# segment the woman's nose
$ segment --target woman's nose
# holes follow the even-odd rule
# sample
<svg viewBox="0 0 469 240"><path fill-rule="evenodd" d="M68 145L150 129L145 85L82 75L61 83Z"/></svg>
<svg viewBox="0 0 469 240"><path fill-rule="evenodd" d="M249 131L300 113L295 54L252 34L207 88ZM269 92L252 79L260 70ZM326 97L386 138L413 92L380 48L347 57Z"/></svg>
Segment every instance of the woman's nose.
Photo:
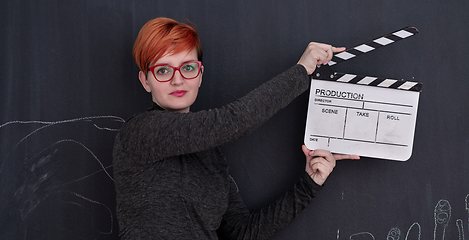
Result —
<svg viewBox="0 0 469 240"><path fill-rule="evenodd" d="M179 85L183 83L184 79L179 70L177 70L174 74L174 75L170 82L171 82L172 85Z"/></svg>

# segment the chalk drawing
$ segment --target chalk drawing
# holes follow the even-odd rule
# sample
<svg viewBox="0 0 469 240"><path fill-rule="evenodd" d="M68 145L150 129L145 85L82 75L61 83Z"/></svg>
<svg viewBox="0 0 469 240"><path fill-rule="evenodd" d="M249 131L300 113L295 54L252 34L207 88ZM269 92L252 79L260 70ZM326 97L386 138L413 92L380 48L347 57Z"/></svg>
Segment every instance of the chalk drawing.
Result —
<svg viewBox="0 0 469 240"><path fill-rule="evenodd" d="M352 240L375 240L375 238L371 233L367 232L360 232L362 233L357 233L350 236L349 239Z"/></svg>
<svg viewBox="0 0 469 240"><path fill-rule="evenodd" d="M444 240L445 239L445 235L446 229L450 220L451 214L451 207L448 201L443 199L439 201L435 207L434 212L435 225L434 232L434 240L440 239Z"/></svg>
<svg viewBox="0 0 469 240"><path fill-rule="evenodd" d="M0 238L21 239L33 239L37 236L49 233L59 236L72 236L85 239L95 238L96 234L109 235L114 234L114 208L101 200L93 193L98 192L102 195L108 192L113 193L113 179L111 171L112 165L112 147L115 134L125 121L121 117L111 116L92 116L88 117L57 121L11 121L0 125L0 129L3 133L0 156L0 188L5 194L0 195L0 215L0 225L4 225L5 231L0 231ZM86 229L73 229L81 218L81 226ZM56 222L61 222L61 226L52 226ZM96 153L97 149L102 153L100 158ZM101 189L104 185L108 189ZM100 151L106 149L104 154Z"/></svg>
<svg viewBox="0 0 469 240"><path fill-rule="evenodd" d="M446 230L450 221L451 217L452 209L450 203L444 199L439 200L434 209L434 220L435 224L433 232L434 240L440 239L444 240L446 237ZM418 222L414 222L409 228L405 236L405 240L421 240L421 227ZM351 240L366 239L375 239L372 233L366 232L359 232L361 233L352 234L350 237ZM397 228L392 228L388 233L386 240L400 240L401 231ZM465 235L464 228L464 224L462 219L456 219L456 225L458 228L459 240L466 240ZM468 217L468 231L469 229L469 194L467 194L465 200L465 207Z"/></svg>
<svg viewBox="0 0 469 240"><path fill-rule="evenodd" d="M459 240L465 240L464 234L463 221L461 219L457 219L456 224L457 228L458 226Z"/></svg>
<svg viewBox="0 0 469 240"><path fill-rule="evenodd" d="M399 240L400 238L401 232L399 228L392 228L389 232L386 239L389 240Z"/></svg>
<svg viewBox="0 0 469 240"><path fill-rule="evenodd" d="M421 227L419 223L415 222L409 228L407 232L405 240L420 240L421 232ZM413 230L416 228L418 230Z"/></svg>
<svg viewBox="0 0 469 240"><path fill-rule="evenodd" d="M469 232L469 194L467 194L465 200L465 205L466 211L468 215L467 224L468 224L468 228L467 228ZM469 236L469 233L468 234Z"/></svg>
<svg viewBox="0 0 469 240"><path fill-rule="evenodd" d="M114 121L121 122L125 122L125 120L119 117L113 116L94 116L90 117L86 117L67 120L57 121L53 122L39 121L11 121L0 125L0 128L13 124L33 124L33 123L37 124L46 125L36 129L30 133L25 136L24 138L19 141L17 145L19 144L32 135L38 131L43 130L41 129L60 124L77 122L84 121L91 122L92 120L99 119L108 119ZM96 127L96 128L104 130L114 131L118 131L118 129L106 128L101 128L99 127L95 124L92 125Z"/></svg>
<svg viewBox="0 0 469 240"><path fill-rule="evenodd" d="M85 186L89 183L99 185L103 182L93 182L92 178L99 177L100 181L106 179L112 183L113 179L111 172L112 164L110 153L106 162L99 158L93 150L96 146L91 147L86 141L82 141L72 137L59 137L66 136L68 130L79 128L90 128L102 133L116 133L124 121L121 117L111 116L94 116L58 121L11 121L0 125L0 131L20 126L22 135L16 137L16 142L1 145L3 151L5 145L12 144L8 154L1 152L0 159L0 188L8 194L0 195L0 214L9 214L0 219L7 219L3 224L9 224L3 229L19 229L22 233L10 232L5 235L24 239L34 239L34 232L40 231L40 227L49 227L41 214L47 211L56 211L57 215L64 214L60 208L65 208L67 213L78 215L77 219L84 216L88 216L89 222L89 230L100 234L109 235L115 233L113 226L115 222L112 208L105 203L96 199L77 190L69 190L68 187ZM447 200L441 199L436 205L434 211L434 240L445 239L446 231L451 218L451 205ZM415 221L408 230L404 240L421 240L421 225ZM360 232L349 236L349 240L375 240L374 234L367 232ZM387 235L387 240L399 240L401 236L400 228L392 228ZM459 240L465 240L463 219L457 219L456 223L459 233ZM85 164L87 172L66 168L74 165L77 166ZM465 199L465 208L468 216L467 221L469 230L469 193ZM64 229L78 238L82 231L74 232L70 229ZM40 145L39 149L33 149L31 145ZM341 232L337 229L337 240ZM43 141L42 137L46 137L49 142ZM58 139L49 135L59 135ZM13 183L8 183L10 179L14 179ZM104 143L112 145L113 141ZM98 145L105 144L98 141Z"/></svg>

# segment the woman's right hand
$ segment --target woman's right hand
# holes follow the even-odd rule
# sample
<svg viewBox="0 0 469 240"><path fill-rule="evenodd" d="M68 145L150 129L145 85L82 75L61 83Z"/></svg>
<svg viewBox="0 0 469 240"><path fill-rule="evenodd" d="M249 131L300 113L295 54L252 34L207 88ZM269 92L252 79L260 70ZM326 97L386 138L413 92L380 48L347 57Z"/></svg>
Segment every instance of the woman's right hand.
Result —
<svg viewBox="0 0 469 240"><path fill-rule="evenodd" d="M317 65L326 64L331 60L334 53L338 53L344 51L345 49L344 47L338 48L327 44L312 42L308 44L306 49L297 64L303 65L306 69L310 76L315 70Z"/></svg>
<svg viewBox="0 0 469 240"><path fill-rule="evenodd" d="M355 159L357 160L361 158L357 155L341 154L332 154L329 150L318 149L313 151L309 149L303 144L302 149L306 157L306 163L305 170L309 175L313 181L319 185L323 185L325 181L336 165L336 160L351 159Z"/></svg>

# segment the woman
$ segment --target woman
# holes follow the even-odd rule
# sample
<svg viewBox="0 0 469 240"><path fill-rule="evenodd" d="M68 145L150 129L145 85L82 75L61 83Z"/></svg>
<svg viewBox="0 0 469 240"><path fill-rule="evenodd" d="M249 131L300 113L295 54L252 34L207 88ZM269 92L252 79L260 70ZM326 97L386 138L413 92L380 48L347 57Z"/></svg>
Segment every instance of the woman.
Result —
<svg viewBox="0 0 469 240"><path fill-rule="evenodd" d="M114 173L117 197L117 211L121 239L217 239L221 236L231 239L265 239L290 222L308 205L334 167L336 159L358 158L358 156L333 154L324 150L311 151L302 146L306 157L305 172L294 187L283 196L257 212L249 212L240 197L236 184L229 174L226 161L218 146L244 136L264 122L299 95L308 89L310 82L309 76L318 64L324 64L332 58L332 54L344 49L311 42L297 64L238 100L221 108L195 112L189 111L197 96L204 70L202 63L202 48L196 31L191 27L166 18L156 18L143 26L135 42L133 53L140 70L139 78L143 86L152 96L153 108L132 118L122 127L116 138L114 150Z"/></svg>

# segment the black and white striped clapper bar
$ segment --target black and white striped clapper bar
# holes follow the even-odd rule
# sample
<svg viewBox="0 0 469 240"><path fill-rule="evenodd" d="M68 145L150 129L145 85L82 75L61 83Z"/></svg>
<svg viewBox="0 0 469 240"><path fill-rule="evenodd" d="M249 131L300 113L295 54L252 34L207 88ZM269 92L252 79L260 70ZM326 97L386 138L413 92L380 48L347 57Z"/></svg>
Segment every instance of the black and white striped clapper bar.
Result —
<svg viewBox="0 0 469 240"><path fill-rule="evenodd" d="M409 160L412 150L419 96L422 89L422 84L418 82L350 74L336 72L330 67L382 47L418 34L418 30L413 27L407 27L344 51L334 55L331 61L326 65L318 66L312 77L310 96L305 134L305 145L310 149L326 149L336 153L354 154L362 156L401 161Z"/></svg>

